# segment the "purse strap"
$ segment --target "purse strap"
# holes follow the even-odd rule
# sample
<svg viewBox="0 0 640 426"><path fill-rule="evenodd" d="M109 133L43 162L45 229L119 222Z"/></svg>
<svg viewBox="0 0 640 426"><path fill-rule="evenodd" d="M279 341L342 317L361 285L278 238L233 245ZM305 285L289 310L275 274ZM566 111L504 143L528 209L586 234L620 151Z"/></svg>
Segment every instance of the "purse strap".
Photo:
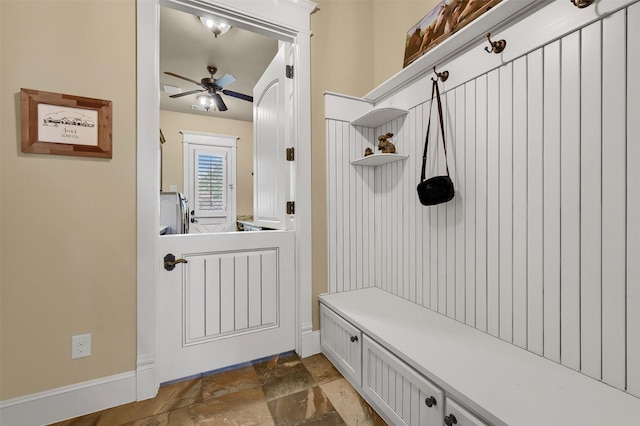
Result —
<svg viewBox="0 0 640 426"><path fill-rule="evenodd" d="M429 115L427 130L425 137L425 144L424 148L423 157L421 177L421 181L425 181L426 163L427 155L431 121L431 115L433 104L434 94L437 99L438 113L439 117L439 121L443 144L445 157L445 161L447 176L450 176L447 157L446 148L444 126L443 118L442 107L438 83L436 79L432 79L433 82Z"/></svg>

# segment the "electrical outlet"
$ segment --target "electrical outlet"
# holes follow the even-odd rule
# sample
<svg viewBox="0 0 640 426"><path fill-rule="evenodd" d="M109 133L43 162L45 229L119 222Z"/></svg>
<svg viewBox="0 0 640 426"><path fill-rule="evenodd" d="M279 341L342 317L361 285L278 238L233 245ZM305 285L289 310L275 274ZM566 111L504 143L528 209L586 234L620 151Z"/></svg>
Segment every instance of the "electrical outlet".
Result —
<svg viewBox="0 0 640 426"><path fill-rule="evenodd" d="M80 335L72 336L72 359L87 357L91 355L91 334Z"/></svg>

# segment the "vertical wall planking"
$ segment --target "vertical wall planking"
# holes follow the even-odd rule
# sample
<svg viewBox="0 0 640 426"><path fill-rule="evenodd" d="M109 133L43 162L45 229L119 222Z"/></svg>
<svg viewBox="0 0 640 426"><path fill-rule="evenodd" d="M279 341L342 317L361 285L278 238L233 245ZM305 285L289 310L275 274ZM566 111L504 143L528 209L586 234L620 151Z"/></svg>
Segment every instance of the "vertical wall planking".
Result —
<svg viewBox="0 0 640 426"><path fill-rule="evenodd" d="M467 196L465 198L465 238L466 242L465 263L465 323L475 327L476 321L476 199L477 195L476 186L476 91L475 79L465 83L465 114L466 118L465 129L465 180L466 184L465 188Z"/></svg>
<svg viewBox="0 0 640 426"><path fill-rule="evenodd" d="M466 158L465 131L466 122L465 119L466 106L465 101L465 86L461 85L455 89L456 102L455 115L455 137L453 140L453 149L455 153L455 160L456 166L453 178L456 193L453 201L455 204L455 248L456 252L455 257L455 294L454 298L455 308L455 318L461 322L465 322L466 318L466 295L465 278L466 272L465 258L466 250L465 205L464 201L467 196L466 190L465 169Z"/></svg>
<svg viewBox="0 0 640 426"><path fill-rule="evenodd" d="M544 253L543 244L543 98L543 53L542 48L528 54L527 63L527 115L527 230L527 312L528 316L527 325L527 346L529 350L539 355L543 355L543 257Z"/></svg>
<svg viewBox="0 0 640 426"><path fill-rule="evenodd" d="M626 288L626 160L626 116L620 113L626 106L626 59L625 55L626 43L626 10L623 10L603 19L603 77L602 104L603 111L602 120L603 140L607 141L602 153L602 254L603 258L602 269L603 290L602 295L602 342L603 380L619 388L624 388L626 381L625 373L626 359L626 308L625 304Z"/></svg>
<svg viewBox="0 0 640 426"><path fill-rule="evenodd" d="M513 206L513 343L523 348L527 346L527 193L527 56L514 60L513 67Z"/></svg>
<svg viewBox="0 0 640 426"><path fill-rule="evenodd" d="M561 159L561 301L561 363L576 370L580 369L580 220L580 112L580 34L576 32L564 37L561 41Z"/></svg>
<svg viewBox="0 0 640 426"><path fill-rule="evenodd" d="M456 232L455 195L453 200L448 202L444 205L446 209L446 289L444 298L445 300L445 312L448 317L455 318L455 306L456 284L455 279L456 241L455 234ZM455 138L455 117L456 105L455 90L450 90L445 95L445 137L447 152L447 161L449 165L449 172L452 179L455 179L457 169L456 164L456 152L454 144Z"/></svg>
<svg viewBox="0 0 640 426"><path fill-rule="evenodd" d="M640 217L640 192L633 189L640 180L640 168L636 166L640 163L640 120L636 119L640 116L640 81L637 77L640 73L640 49L627 49L627 56L627 200L627 294L627 391L640 398L640 363L632 361L640 359L640 310L636 307L640 306L640 250L640 222L636 219ZM640 2L628 8L627 23L627 40L640 40Z"/></svg>
<svg viewBox="0 0 640 426"><path fill-rule="evenodd" d="M409 113L405 122L408 131L408 135L405 147L409 156L407 161L408 173L408 183L406 187L408 203L406 207L408 211L407 231L409 270L408 269L412 301L419 304L421 303L421 282L417 279L418 269L416 259L420 262L421 257L418 253L418 248L416 242L416 234L420 235L417 230L418 226L418 222L416 219L416 201L417 197L415 187L418 180L415 164L415 159L420 156L417 153L419 143L419 138L416 134L416 126L415 121L416 109L414 108Z"/></svg>
<svg viewBox="0 0 640 426"><path fill-rule="evenodd" d="M580 239L581 245L581 340L581 368L584 373L596 379L601 379L602 369L601 349L602 339L602 281L601 264L602 222L601 218L602 206L602 133L601 129L602 117L602 100L601 23L599 21L582 30L581 79L581 187L589 189L581 191L581 235Z"/></svg>
<svg viewBox="0 0 640 426"><path fill-rule="evenodd" d="M352 166L350 168L352 190L351 203L351 214L350 218L351 226L351 242L350 240L352 258L351 285L352 289L362 288L362 260L363 256L362 231L362 227L357 225L362 216L362 197L361 172L362 166ZM351 144L351 158L356 159L363 156L361 135L354 126L350 126L352 138Z"/></svg>
<svg viewBox="0 0 640 426"><path fill-rule="evenodd" d="M482 331L487 331L487 77L484 75L476 78L476 163L475 167L476 175L476 289L476 328Z"/></svg>
<svg viewBox="0 0 640 426"><path fill-rule="evenodd" d="M543 154L544 160L543 195L543 232L544 252L543 256L544 276L544 298L543 302L544 320L544 356L556 362L560 362L560 216L560 131L561 127L560 102L560 41L556 41L544 47L544 86L543 107L544 137Z"/></svg>
<svg viewBox="0 0 640 426"><path fill-rule="evenodd" d="M336 164L335 176L336 180L335 195L336 202L335 203L336 209L335 244L335 272L336 280L335 284L336 292L343 292L344 252L344 245L343 241L344 229L344 224L343 215L344 213L342 192L344 187L344 181L342 171L344 167L344 162L350 160L344 158L343 149L343 144L349 142L343 140L343 122L335 122L335 128L336 142L335 146L336 154L336 159L344 159Z"/></svg>
<svg viewBox="0 0 640 426"><path fill-rule="evenodd" d="M425 209L429 226L429 231L428 236L430 243L430 260L429 264L430 270L430 308L435 311L438 311L438 287L439 283L438 232L438 211L437 206L430 206ZM429 133L429 143L427 155L426 178L433 176L437 172L437 168L438 126L437 103L435 99L433 101L434 106L430 104L428 112L431 122L427 129Z"/></svg>
<svg viewBox="0 0 640 426"><path fill-rule="evenodd" d="M336 135L335 131L336 123L334 120L327 120L326 124L327 142L327 214L327 218L328 270L328 291L331 293L337 292L336 278L337 274L336 270L337 254L338 247L336 231L338 210L336 202L337 185L336 166L340 164L336 151Z"/></svg>
<svg viewBox="0 0 640 426"><path fill-rule="evenodd" d="M499 245L500 271L499 275L500 325L499 335L501 339L511 342L513 341L513 199L513 66L511 62L500 67L500 157L499 162L500 166L499 199L500 238Z"/></svg>
<svg viewBox="0 0 640 426"><path fill-rule="evenodd" d="M351 181L350 177L353 168L350 163L351 159L350 154L352 143L350 131L352 127L349 123L343 121L342 126L343 135L342 140L343 142L341 146L343 158L348 160L341 163L342 167L343 184L343 206L344 212L342 216L343 225L342 242L344 248L343 273L341 280L342 290L347 291L351 289L351 269L353 268L352 261L354 260L351 256L351 222L350 222L352 202L351 187Z"/></svg>
<svg viewBox="0 0 640 426"><path fill-rule="evenodd" d="M500 296L499 292L500 282L499 271L500 267L499 246L500 230L499 215L500 208L499 204L500 166L500 121L499 110L500 92L499 69L495 69L487 74L487 330L489 334L498 337L500 325Z"/></svg>

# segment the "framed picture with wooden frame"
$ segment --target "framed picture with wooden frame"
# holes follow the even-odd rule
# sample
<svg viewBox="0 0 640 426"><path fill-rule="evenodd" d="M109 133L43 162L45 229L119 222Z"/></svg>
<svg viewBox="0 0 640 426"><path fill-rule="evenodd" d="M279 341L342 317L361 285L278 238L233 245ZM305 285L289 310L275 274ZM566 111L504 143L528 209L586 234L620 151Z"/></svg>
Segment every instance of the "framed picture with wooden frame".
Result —
<svg viewBox="0 0 640 426"><path fill-rule="evenodd" d="M29 153L112 158L112 101L27 89L21 88L21 148L22 152Z"/></svg>
<svg viewBox="0 0 640 426"><path fill-rule="evenodd" d="M428 51L473 21L502 1L500 0L443 0L407 32L403 67L407 66Z"/></svg>

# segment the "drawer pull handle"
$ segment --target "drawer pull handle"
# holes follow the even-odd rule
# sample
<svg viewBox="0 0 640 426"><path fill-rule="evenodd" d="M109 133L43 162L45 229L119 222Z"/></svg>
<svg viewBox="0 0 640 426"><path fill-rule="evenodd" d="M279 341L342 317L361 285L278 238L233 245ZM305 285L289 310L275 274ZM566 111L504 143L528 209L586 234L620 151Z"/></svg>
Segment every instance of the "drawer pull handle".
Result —
<svg viewBox="0 0 640 426"><path fill-rule="evenodd" d="M447 426L451 426L458 423L456 418L455 415L451 414L449 416L445 416L444 419L444 421Z"/></svg>
<svg viewBox="0 0 640 426"><path fill-rule="evenodd" d="M433 407L431 406L437 405L437 401L436 401L435 397L431 396L425 399L425 404L429 407Z"/></svg>
<svg viewBox="0 0 640 426"><path fill-rule="evenodd" d="M356 342L358 341L358 337L356 336L351 336L350 339L351 342Z"/></svg>

